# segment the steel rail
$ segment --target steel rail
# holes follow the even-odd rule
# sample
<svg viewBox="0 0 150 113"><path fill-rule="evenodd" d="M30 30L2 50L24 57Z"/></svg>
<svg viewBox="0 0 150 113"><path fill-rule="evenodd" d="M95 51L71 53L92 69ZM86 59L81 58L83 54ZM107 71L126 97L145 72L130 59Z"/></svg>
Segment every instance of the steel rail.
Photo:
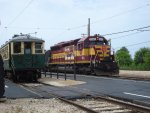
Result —
<svg viewBox="0 0 150 113"><path fill-rule="evenodd" d="M53 97L60 100L66 103L73 105L73 106L78 107L80 109L89 113L99 113L100 112L94 111L95 110L90 109L79 104L78 104L68 99L66 99L58 95L52 93L49 93L47 91L48 95L52 96ZM20 83L21 86L23 86L23 87L28 87L25 85L24 84ZM34 93L34 94L39 95L37 93L31 90L32 93ZM40 84L48 85L43 83ZM40 96L41 98L43 98L43 96ZM39 82L40 83L40 82ZM29 90L28 90L29 91Z"/></svg>
<svg viewBox="0 0 150 113"><path fill-rule="evenodd" d="M71 101L67 99L61 98L57 98L60 100L66 103L68 103L81 109L89 113L100 113L96 111L88 108L76 103Z"/></svg>
<svg viewBox="0 0 150 113"><path fill-rule="evenodd" d="M103 95L105 96L95 96L91 94L85 93L84 91L84 93L85 95L89 95L90 97L95 99L98 100L102 100L112 103L119 105L120 105L129 109L134 110L135 110L146 113L150 113L150 107L145 106L136 104L135 103L131 103L131 102L115 98L116 97L112 97L108 95L107 96ZM52 94L49 95L56 97L54 98L58 98L60 100L73 105L81 109L90 113L99 113L95 111L85 107L81 105L75 103L67 99L61 97L55 94L50 93ZM47 85L49 84L42 83L42 84ZM77 92L83 93L83 92L79 91Z"/></svg>
<svg viewBox="0 0 150 113"><path fill-rule="evenodd" d="M83 94L90 95L90 97L100 101L101 100L102 100L112 103L119 105L121 105L121 106L129 109L138 111L146 113L150 113L150 107L136 104L137 103L132 103L128 101L123 100L115 98L116 97L112 97L108 95L104 96L106 95L100 96L95 96L91 94L83 92L85 93ZM93 110L78 104L68 99L66 99L56 94L46 92L49 94L49 95L62 101L66 103L70 104L83 110L90 113L98 113L97 111ZM41 84L50 86L48 84L42 83ZM26 87L25 85L21 84L22 86ZM80 93L84 93L82 92L80 91Z"/></svg>
<svg viewBox="0 0 150 113"><path fill-rule="evenodd" d="M100 100L99 99L109 102L119 105L123 106L127 108L136 110L146 113L150 113L150 107L136 104L137 103L132 103L128 101L123 100L115 98L116 97L111 97L110 95L96 96L93 95L91 91L91 93L87 93L80 91L76 91L79 93L83 93L84 95L88 95L92 98L96 99ZM73 102L63 98L58 96L59 95L51 94L52 95L61 100L65 100L64 101L66 100L66 102L72 104L73 106ZM83 109L83 110L87 109L87 108L80 105L79 104L79 108ZM91 113L95 113L93 112L98 113L92 110ZM42 84L47 85L49 84L42 83ZM90 111L90 109L87 110Z"/></svg>
<svg viewBox="0 0 150 113"><path fill-rule="evenodd" d="M111 97L110 95L102 96L93 96L91 91L91 94L85 93L84 91L85 96L86 95L89 95L94 98L97 99L101 99L109 102L123 106L127 108L136 110L146 113L150 113L150 107L145 106L136 104L137 103L132 103L128 101L124 101L120 99L114 98L116 97ZM84 92L79 91L77 91L82 93ZM47 85L49 84L44 84L46 85ZM87 108L85 107L84 107L85 109ZM45 83L41 83L43 84Z"/></svg>
<svg viewBox="0 0 150 113"><path fill-rule="evenodd" d="M98 96L93 98L100 100L105 100L105 101L113 103L119 105L123 106L127 108L136 110L146 113L150 113L150 107L139 105L129 102L116 99L115 99L111 97L106 97Z"/></svg>

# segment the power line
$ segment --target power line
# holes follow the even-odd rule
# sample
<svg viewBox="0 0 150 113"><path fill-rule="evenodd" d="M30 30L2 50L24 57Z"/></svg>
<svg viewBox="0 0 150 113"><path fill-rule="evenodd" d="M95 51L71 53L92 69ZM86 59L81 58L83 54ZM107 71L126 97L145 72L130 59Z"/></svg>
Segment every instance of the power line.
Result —
<svg viewBox="0 0 150 113"><path fill-rule="evenodd" d="M91 23L92 24L93 24L104 21L110 19L114 18L115 17L123 15L137 10L145 7L150 6L150 4L145 4L147 5L143 5L139 7L129 10L116 14L110 17L105 18ZM23 10L21 10L21 11L7 26L8 29L8 26L12 24L14 21L15 23L15 20L28 8L26 7L30 7L29 6L33 1L34 0L30 0ZM68 31L77 29L85 27L86 27L88 26L84 24L84 25L74 27L68 28L63 28L67 30L68 30ZM40 29L56 29L54 28L39 28ZM38 29L36 28L32 28L35 29ZM29 28L29 29L33 29L31 28Z"/></svg>
<svg viewBox="0 0 150 113"><path fill-rule="evenodd" d="M112 38L110 39L113 40L126 37L129 36L134 35L148 31L150 31L150 30L138 30L137 32L128 34L126 35L121 36Z"/></svg>
<svg viewBox="0 0 150 113"><path fill-rule="evenodd" d="M146 43L150 43L150 41L143 41L145 42L136 43L129 45L123 46L126 47L134 46ZM114 49L120 48L122 47L117 47Z"/></svg>
<svg viewBox="0 0 150 113"><path fill-rule="evenodd" d="M130 34L117 37L111 38L111 40L113 40L123 38L128 36L135 35L140 33L144 33L142 32L136 32L134 33L130 33Z"/></svg>
<svg viewBox="0 0 150 113"><path fill-rule="evenodd" d="M142 27L129 30L122 31L113 33L111 33L103 35L101 36L113 35L125 33L133 31L139 31L143 29L149 28L150 26L144 26L146 27Z"/></svg>
<svg viewBox="0 0 150 113"><path fill-rule="evenodd" d="M143 5L139 7L129 10L119 13L109 17L99 20L96 21L91 23L92 24L98 23L102 21L108 20L116 17L121 16L128 13L141 9L145 7L146 7L150 6L150 4L145 4L147 5Z"/></svg>
<svg viewBox="0 0 150 113"><path fill-rule="evenodd" d="M148 4L146 4L136 8L122 12L109 17L107 17L103 19L99 20L96 21L91 23L91 24L95 24L100 22L108 20L122 15L135 11L143 8L146 7L150 6L149 2ZM80 26L73 27L71 28L66 29L68 30L72 30L77 29L88 26L86 25L82 25Z"/></svg>
<svg viewBox="0 0 150 113"><path fill-rule="evenodd" d="M8 27L9 26L16 21L18 17L22 15L23 13L29 6L34 0L30 0L26 6L18 13L19 14L15 16L12 20L12 21L9 22L7 26Z"/></svg>
<svg viewBox="0 0 150 113"><path fill-rule="evenodd" d="M34 27L5 27L3 28L14 29L35 29L40 30L38 29L45 30L65 30L67 29L59 28L46 28Z"/></svg>

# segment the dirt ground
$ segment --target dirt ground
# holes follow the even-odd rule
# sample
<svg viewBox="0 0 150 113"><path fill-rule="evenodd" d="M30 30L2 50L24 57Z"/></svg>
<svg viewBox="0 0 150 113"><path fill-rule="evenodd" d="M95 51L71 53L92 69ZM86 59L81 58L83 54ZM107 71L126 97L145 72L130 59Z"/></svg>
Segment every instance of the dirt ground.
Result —
<svg viewBox="0 0 150 113"><path fill-rule="evenodd" d="M139 78L148 79L146 78L150 79L150 71L134 71L124 70L120 70L119 76L126 77L130 77Z"/></svg>

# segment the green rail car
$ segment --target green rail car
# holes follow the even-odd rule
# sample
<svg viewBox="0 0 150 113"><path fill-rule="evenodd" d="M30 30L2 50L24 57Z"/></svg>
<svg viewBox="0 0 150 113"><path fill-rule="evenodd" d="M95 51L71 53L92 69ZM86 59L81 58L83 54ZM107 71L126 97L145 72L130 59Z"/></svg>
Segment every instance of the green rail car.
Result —
<svg viewBox="0 0 150 113"><path fill-rule="evenodd" d="M44 53L44 40L28 35L20 34L22 35L14 35L12 39L8 42L5 43L7 44L2 45L0 49L0 53L2 56L4 63L4 69L7 76L12 77L14 81L25 80L23 79L30 81L34 80L35 81L42 76L40 71L44 68L44 60L45 62Z"/></svg>

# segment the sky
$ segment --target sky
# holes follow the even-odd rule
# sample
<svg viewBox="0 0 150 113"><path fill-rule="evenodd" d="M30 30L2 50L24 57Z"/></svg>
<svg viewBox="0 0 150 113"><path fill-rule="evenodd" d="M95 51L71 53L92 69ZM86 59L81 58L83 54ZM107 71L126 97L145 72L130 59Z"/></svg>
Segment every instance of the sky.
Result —
<svg viewBox="0 0 150 113"><path fill-rule="evenodd" d="M88 17L91 21L91 35L98 34L105 36L106 39L111 39L112 44L112 48L116 51L122 47L122 46L126 46L130 52L131 55L134 56L134 53L142 47L150 47L150 28L142 29L144 32L137 31L137 30L130 32L123 33L112 35L104 35L106 34L130 30L147 26L150 26L150 0L0 0L0 45L4 44L7 41L12 38L13 35L22 33L25 34L31 33L31 35L41 38L45 41L45 49L47 50L55 44L63 41L67 41L79 38L84 34L87 34L87 29Z"/></svg>

